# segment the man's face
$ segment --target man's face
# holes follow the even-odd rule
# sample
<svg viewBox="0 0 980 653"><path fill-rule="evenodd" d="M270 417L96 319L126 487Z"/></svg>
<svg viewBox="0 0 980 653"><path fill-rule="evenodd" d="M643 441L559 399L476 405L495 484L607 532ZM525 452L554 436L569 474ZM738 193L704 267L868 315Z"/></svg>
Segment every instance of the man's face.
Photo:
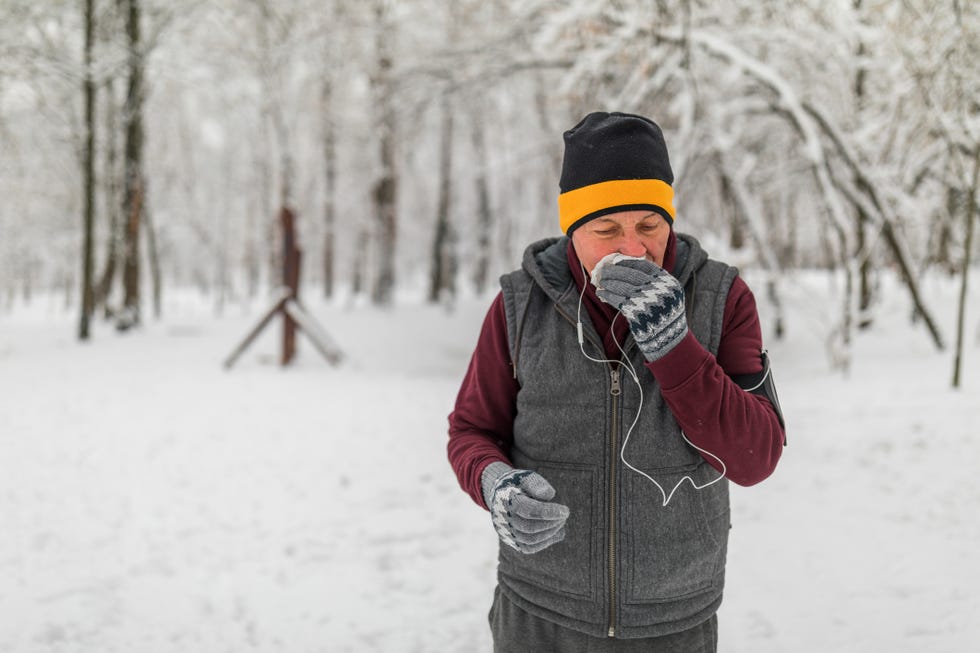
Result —
<svg viewBox="0 0 980 653"><path fill-rule="evenodd" d="M645 258L662 267L670 230L670 227L661 215L647 210L634 210L609 214L587 222L572 233L572 242L578 257L588 273L591 274L595 266L603 257L616 252L629 256Z"/></svg>

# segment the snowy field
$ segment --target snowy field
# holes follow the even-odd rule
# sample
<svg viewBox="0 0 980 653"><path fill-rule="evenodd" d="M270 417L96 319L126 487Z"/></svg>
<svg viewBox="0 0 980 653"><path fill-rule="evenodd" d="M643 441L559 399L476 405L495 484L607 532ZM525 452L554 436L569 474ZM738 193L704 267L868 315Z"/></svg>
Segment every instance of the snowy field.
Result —
<svg viewBox="0 0 980 653"><path fill-rule="evenodd" d="M229 311L220 319L193 297L170 296L165 320L121 337L101 325L88 345L73 340L76 318L52 298L0 315L0 651L5 653L310 652L488 652L487 618L494 578L496 538L486 515L459 490L445 457L446 421L489 299L467 300L452 312L407 301L390 310L307 302L349 356L340 368L330 368L302 338L298 363L286 372L275 366L278 326L255 343L230 373L220 364L265 308ZM719 617L722 653L812 653L944 652L980 650L980 354L977 342L978 310L970 314L964 389L950 391L951 353L936 353L922 328L910 326L904 291L888 282L874 331L857 336L853 371L846 377L830 370L825 352L827 280L806 278L786 282L788 338L768 343L789 428L789 446L774 476L758 487L732 489L733 519L726 598ZM953 342L954 284L937 278L923 288L949 342Z"/></svg>

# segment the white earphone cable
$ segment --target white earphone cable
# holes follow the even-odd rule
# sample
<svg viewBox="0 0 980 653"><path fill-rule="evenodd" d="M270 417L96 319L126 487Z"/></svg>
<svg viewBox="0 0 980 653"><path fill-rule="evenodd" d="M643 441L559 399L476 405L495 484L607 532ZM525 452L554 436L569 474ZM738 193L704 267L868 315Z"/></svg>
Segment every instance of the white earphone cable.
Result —
<svg viewBox="0 0 980 653"><path fill-rule="evenodd" d="M625 451L632 433L638 422L644 399L644 393L635 368L615 336L614 325L620 314L617 312L610 325L610 333L616 346L622 355L622 361L638 389L639 393L639 408L624 438L620 451L620 458L626 467L650 481L657 487L663 498L663 507L667 506L681 485L687 479L696 490L701 490L723 479L727 472L727 467L722 459L716 455L692 443L682 430L681 434L686 443L698 451L718 461L722 469L717 477L699 486L690 475L686 475L677 482L669 494L665 490L661 484L648 474L632 465L625 457ZM581 319L582 303L588 278L582 265L583 279L583 284L579 299L576 320L577 335L581 353L589 360L599 363L619 364L621 362L607 359L599 359L589 356L584 349L583 325Z"/></svg>

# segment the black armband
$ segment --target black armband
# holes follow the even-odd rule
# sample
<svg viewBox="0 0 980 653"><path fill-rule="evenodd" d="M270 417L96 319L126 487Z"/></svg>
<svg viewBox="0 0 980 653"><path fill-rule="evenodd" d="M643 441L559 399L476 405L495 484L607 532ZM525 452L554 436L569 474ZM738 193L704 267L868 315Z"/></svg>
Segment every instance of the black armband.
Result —
<svg viewBox="0 0 980 653"><path fill-rule="evenodd" d="M769 358L766 350L761 350L763 369L757 373L731 376L732 380L741 388L747 392L765 397L773 407L775 411L780 424L785 431L785 424L773 378ZM787 443L784 436L784 445Z"/></svg>

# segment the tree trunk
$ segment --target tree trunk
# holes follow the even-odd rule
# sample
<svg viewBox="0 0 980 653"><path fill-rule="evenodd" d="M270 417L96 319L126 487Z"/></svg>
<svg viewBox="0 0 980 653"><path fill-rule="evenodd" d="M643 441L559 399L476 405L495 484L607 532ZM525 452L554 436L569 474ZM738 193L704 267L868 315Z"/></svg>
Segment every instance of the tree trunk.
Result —
<svg viewBox="0 0 980 653"><path fill-rule="evenodd" d="M352 294L354 297L367 293L369 261L370 232L367 225L362 224L358 230L357 241L355 249L355 256L352 264L353 268L352 279Z"/></svg>
<svg viewBox="0 0 980 653"><path fill-rule="evenodd" d="M392 173L387 173L376 184L374 198L378 227L378 251L377 260L378 268L372 295L373 302L379 305L389 305L393 300L395 277L396 226L397 222L396 209L396 180ZM384 150L390 149L393 144L382 144Z"/></svg>
<svg viewBox="0 0 980 653"><path fill-rule="evenodd" d="M734 250L742 250L745 246L744 219L741 212L735 204L732 197L733 191L730 178L724 171L722 171L720 183L721 183L721 196L723 204L722 211L728 208L729 226L730 231L729 238L729 246Z"/></svg>
<svg viewBox="0 0 980 653"><path fill-rule="evenodd" d="M140 180L127 182L124 201L127 211L124 236L123 281L123 305L121 313L116 316L117 322L117 329L123 331L140 323L140 289L139 236L141 229L141 220L143 195Z"/></svg>
<svg viewBox="0 0 980 653"><path fill-rule="evenodd" d="M454 235L450 220L450 208L452 185L452 161L453 117L451 102L447 90L442 97L442 123L440 147L438 204L431 262L429 301L434 303L443 300L451 301L455 294L455 281L456 261Z"/></svg>
<svg viewBox="0 0 980 653"><path fill-rule="evenodd" d="M491 254L491 230L493 222L490 204L490 193L488 179L489 162L487 156L485 135L482 117L479 113L472 124L472 139L477 169L475 181L477 201L476 250L476 260L473 277L474 286L477 293L482 294L486 288L489 274Z"/></svg>
<svg viewBox="0 0 980 653"><path fill-rule="evenodd" d="M973 177L969 193L969 199L966 212L966 229L963 264L961 272L962 276L958 303L957 326L957 332L954 356L954 366L952 382L952 387L959 388L961 383L961 368L968 279L971 263L973 238L977 216L977 203L978 183L980 183L980 146L975 151Z"/></svg>
<svg viewBox="0 0 980 653"><path fill-rule="evenodd" d="M323 255L324 297L329 299L333 296L335 288L335 217L336 171L336 115L332 107L333 85L330 77L331 73L326 72L322 81L321 108L323 117L323 147L325 180L323 213L324 225Z"/></svg>
<svg viewBox="0 0 980 653"><path fill-rule="evenodd" d="M872 273L871 262L871 253L867 248L867 231L871 224L871 220L862 207L858 206L856 222L856 244L859 260L858 321L857 326L858 330L866 330L871 327L873 323L870 312L873 299L870 277ZM866 47L863 40L859 40L856 52L857 69L854 82L855 112L857 116L861 116L865 105L867 70L864 61L866 54ZM856 12L860 12L863 0L853 0L853 8Z"/></svg>
<svg viewBox="0 0 980 653"><path fill-rule="evenodd" d="M386 16L385 2L378 0L375 5L376 55L376 68L373 83L376 98L377 116L377 131L379 138L380 168L379 175L374 188L373 199L378 230L376 234L378 244L377 261L378 268L372 295L373 303L386 306L392 302L396 280L395 265L397 227L397 176L395 166L396 115L394 104L392 72L393 62L390 50L393 28Z"/></svg>
<svg viewBox="0 0 980 653"><path fill-rule="evenodd" d="M856 231L856 248L859 261L858 318L857 328L862 331L871 327L873 323L870 312L873 298L871 280L871 255L867 248L867 231L870 220L864 211L859 206L857 210Z"/></svg>
<svg viewBox="0 0 980 653"><path fill-rule="evenodd" d="M140 275L139 238L142 224L145 193L142 167L143 147L143 72L144 62L141 50L140 23L140 0L127 0L126 26L129 48L129 77L124 116L124 122L126 135L123 210L125 226L123 281L124 298L123 303L123 314L118 318L117 329L124 330L140 323Z"/></svg>
<svg viewBox="0 0 980 653"><path fill-rule="evenodd" d="M122 248L122 224L120 219L119 176L117 168L117 122L116 101L113 80L109 78L104 89L105 125L105 158L103 164L103 190L105 198L104 204L108 219L108 233L105 262L95 293L95 305L102 308L105 319L110 318L112 313L109 303L109 299L117 271L119 254Z"/></svg>
<svg viewBox="0 0 980 653"><path fill-rule="evenodd" d="M266 271L266 280L270 290L278 291L280 284L279 276L276 272L279 268L280 251L276 244L278 236L274 218L275 214L272 206L274 182L272 166L270 160L272 148L267 128L267 114L263 111L261 115L262 134L254 163L257 194L254 196L255 208L249 221L250 232L246 255L251 262L250 269L250 282L255 284L251 297L254 297L258 290L258 284L262 281L263 271Z"/></svg>
<svg viewBox="0 0 980 653"><path fill-rule="evenodd" d="M235 293L230 289L232 274L229 268L231 238L228 229L228 224L232 214L235 194L234 188L232 164L233 156L228 150L222 153L222 179L221 200L210 205L217 207L214 219L216 233L213 258L216 292L213 305L214 315L218 317L223 316L227 302Z"/></svg>
<svg viewBox="0 0 980 653"><path fill-rule="evenodd" d="M95 200L94 154L95 144L95 87L92 71L92 55L94 36L94 0L85 0L84 9L84 58L85 74L83 86L84 102L84 147L82 167L84 189L81 311L78 336L80 340L87 340L90 336L90 324L94 309L93 278L93 243Z"/></svg>
<svg viewBox="0 0 980 653"><path fill-rule="evenodd" d="M935 229L936 234L935 238L936 244L934 248L933 262L950 276L956 273L956 267L953 261L952 249L953 245L953 225L955 221L955 217L959 212L960 205L966 203L961 190L951 186L946 189L946 215L939 219Z"/></svg>
<svg viewBox="0 0 980 653"><path fill-rule="evenodd" d="M145 190L145 181L142 206L144 229L146 235L151 278L152 297L153 301L154 317L160 319L162 312L162 280L159 259L155 225L152 220L152 215L147 204ZM222 238L221 247L225 246L226 240Z"/></svg>

